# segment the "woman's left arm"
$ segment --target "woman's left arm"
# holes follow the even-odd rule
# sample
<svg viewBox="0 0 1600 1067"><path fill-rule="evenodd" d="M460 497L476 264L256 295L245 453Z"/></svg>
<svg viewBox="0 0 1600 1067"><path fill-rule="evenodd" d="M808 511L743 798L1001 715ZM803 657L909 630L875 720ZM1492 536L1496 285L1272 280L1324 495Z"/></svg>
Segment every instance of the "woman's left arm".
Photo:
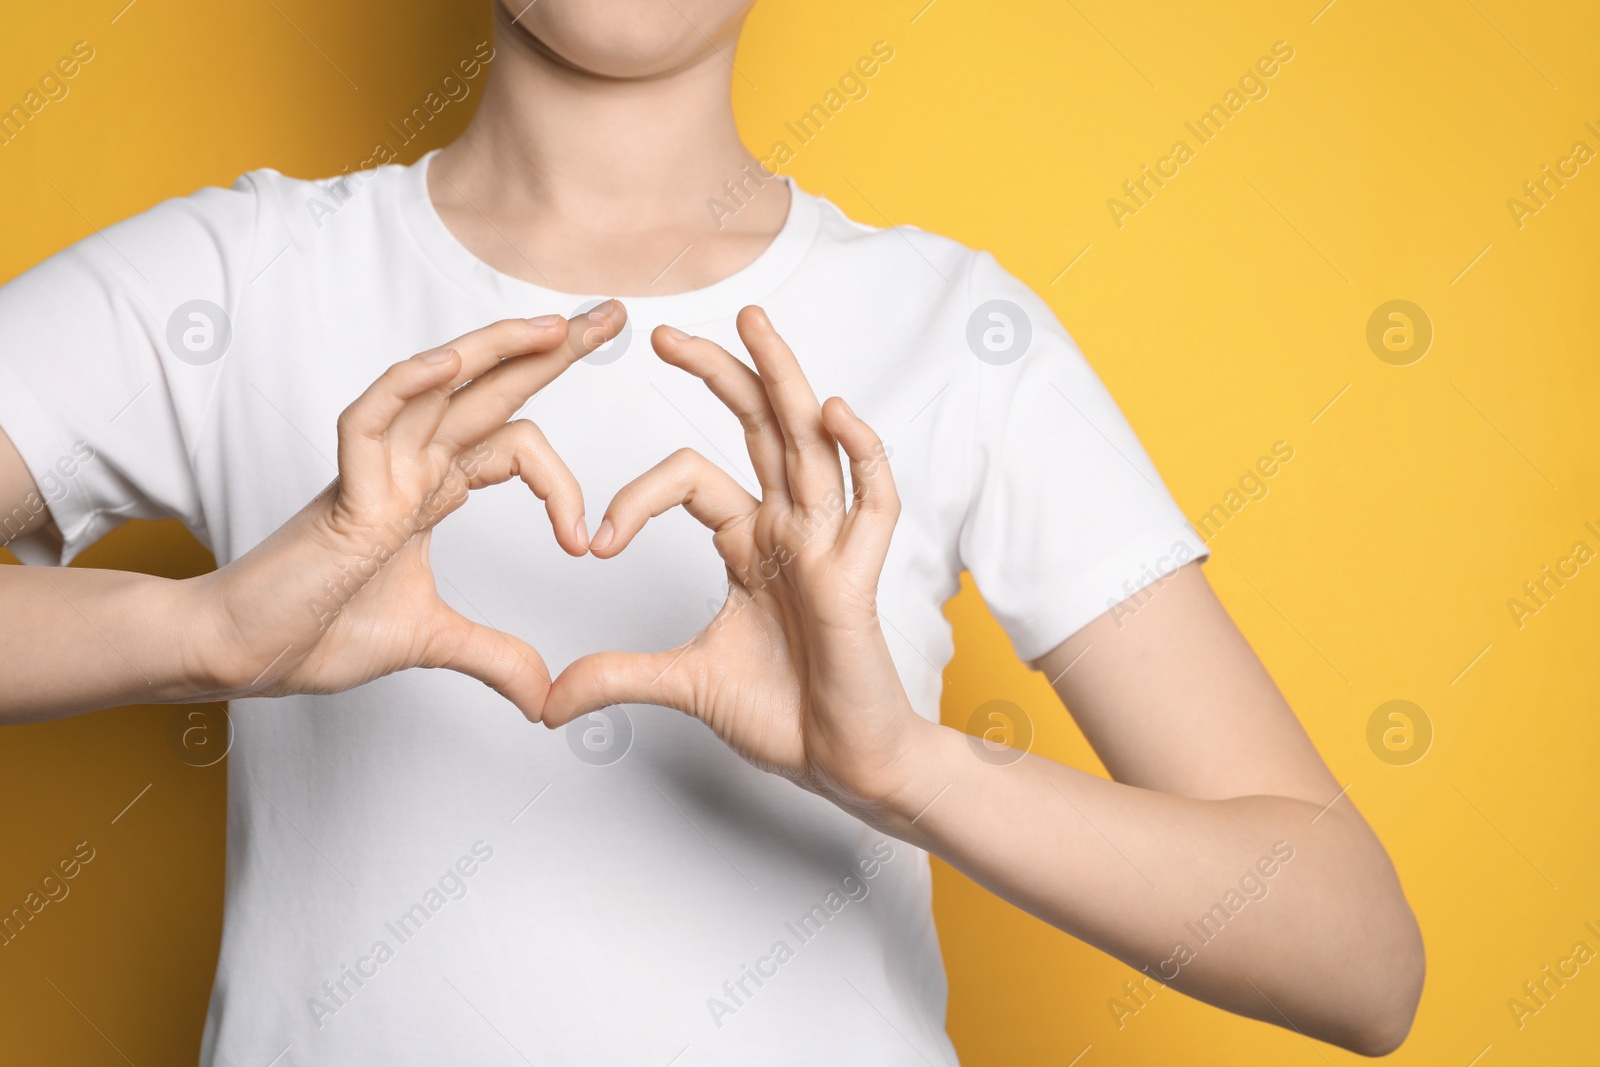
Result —
<svg viewBox="0 0 1600 1067"><path fill-rule="evenodd" d="M1210 588L1198 563L1191 563L1143 592L1138 603L1106 613L1037 661L1115 779L1107 780L1031 754L1011 762L950 729L931 728L914 763L918 771L877 820L885 829L936 853L997 894L1168 985L1208 1002L1372 1056L1394 1051L1409 1031L1423 983L1424 951L1417 924L1384 848L1322 761L1277 688Z"/></svg>
<svg viewBox="0 0 1600 1067"><path fill-rule="evenodd" d="M820 406L793 355L758 308L746 308L737 322L755 372L712 342L663 327L651 339L662 359L700 377L740 419L761 489L759 500L714 464L686 449L620 490L589 546L595 556L614 557L653 516L680 505L707 526L729 572L729 601L706 629L681 648L648 654L606 652L577 659L552 685L542 718L552 728L608 704L638 702L674 707L700 718L745 759L825 797L874 826L941 856L1004 898L1193 997L1370 1055L1394 1050L1408 1032L1420 993L1424 957L1418 928L1383 848L1327 769L1268 676L1193 564L1142 592L1136 612L1108 612L1039 661L1112 774L1113 782L1034 755L1002 754L916 714L905 694L879 624L875 591L900 503L877 435L837 397ZM854 491L846 496L838 448L848 455Z"/></svg>

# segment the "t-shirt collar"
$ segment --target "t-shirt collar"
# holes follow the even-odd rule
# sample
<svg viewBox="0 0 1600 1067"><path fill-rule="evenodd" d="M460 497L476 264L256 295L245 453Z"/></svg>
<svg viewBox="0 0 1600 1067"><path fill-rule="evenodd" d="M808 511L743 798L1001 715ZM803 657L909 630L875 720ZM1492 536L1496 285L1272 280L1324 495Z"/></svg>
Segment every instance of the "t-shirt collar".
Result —
<svg viewBox="0 0 1600 1067"><path fill-rule="evenodd" d="M703 288L662 296L621 296L635 321L652 323L671 322L684 325L730 317L746 304L759 303L795 270L812 244L819 223L816 199L798 188L791 178L781 176L791 193L789 213L779 234L755 260L730 276ZM427 170L436 149L403 170L400 193L404 218L421 248L446 277L478 297L490 296L528 309L528 315L547 312L571 314L580 306L612 294L565 293L508 275L483 262L458 241L439 216L428 193Z"/></svg>

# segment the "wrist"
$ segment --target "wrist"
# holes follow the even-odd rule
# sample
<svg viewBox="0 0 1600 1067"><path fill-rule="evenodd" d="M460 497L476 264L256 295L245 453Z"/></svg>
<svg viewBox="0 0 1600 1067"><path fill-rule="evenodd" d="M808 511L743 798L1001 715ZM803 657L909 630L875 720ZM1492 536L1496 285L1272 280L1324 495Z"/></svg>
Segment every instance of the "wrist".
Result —
<svg viewBox="0 0 1600 1067"><path fill-rule="evenodd" d="M912 713L909 719L902 750L888 772L879 775L872 783L858 790L859 804L853 805L854 813L868 823L904 840L914 840L922 816L954 785L963 738L958 732Z"/></svg>
<svg viewBox="0 0 1600 1067"><path fill-rule="evenodd" d="M252 672L249 654L236 620L228 609L228 589L231 576L225 569L174 582L166 592L165 617L173 621L167 632L176 635L180 659L178 670L190 698L210 697L216 699L248 695L251 679L259 670L258 664Z"/></svg>
<svg viewBox="0 0 1600 1067"><path fill-rule="evenodd" d="M193 626L186 629L193 650L191 666L196 678L225 696L282 695L283 674L320 639L329 624L366 581L356 579L365 557L359 546L373 542L333 516L334 482L267 539L227 566L187 581L183 592Z"/></svg>

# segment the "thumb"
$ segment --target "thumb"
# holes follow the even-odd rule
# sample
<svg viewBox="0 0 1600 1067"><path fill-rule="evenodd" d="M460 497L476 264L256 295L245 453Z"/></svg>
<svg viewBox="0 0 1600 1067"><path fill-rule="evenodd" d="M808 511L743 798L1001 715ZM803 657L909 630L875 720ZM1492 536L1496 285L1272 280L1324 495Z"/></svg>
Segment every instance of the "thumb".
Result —
<svg viewBox="0 0 1600 1067"><path fill-rule="evenodd" d="M630 703L663 706L691 712L693 687L689 683L683 661L691 646L683 646L677 649L651 653L604 652L583 656L569 664L550 686L545 702L542 721L550 728L560 727L577 717L610 705Z"/></svg>
<svg viewBox="0 0 1600 1067"><path fill-rule="evenodd" d="M441 649L430 655L422 665L451 670L476 678L512 702L532 722L540 721L551 685L548 668L539 653L530 644L503 632L471 621L451 610L456 625L447 627L452 633Z"/></svg>

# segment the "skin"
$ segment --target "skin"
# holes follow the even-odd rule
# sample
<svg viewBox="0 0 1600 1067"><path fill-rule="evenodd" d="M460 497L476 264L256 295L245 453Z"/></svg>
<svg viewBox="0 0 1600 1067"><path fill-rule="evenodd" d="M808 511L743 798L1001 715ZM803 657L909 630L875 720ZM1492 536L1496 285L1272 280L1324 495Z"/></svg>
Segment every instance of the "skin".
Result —
<svg viewBox="0 0 1600 1067"><path fill-rule="evenodd" d="M680 451L621 490L589 540L578 486L532 425L507 421L526 399L619 329L626 311L616 302L572 323L507 320L393 367L340 417L338 479L268 540L220 571L183 581L95 570L0 569L0 589L13 609L0 619L0 717L19 722L123 704L341 690L408 666L450 668L482 679L550 728L611 702L659 703L698 717L742 757L943 858L1009 901L1196 998L1373 1056L1396 1049L1410 1028L1425 974L1421 935L1387 856L1194 563L1177 571L1138 604L1105 614L1031 665L1045 673L1112 775L1109 781L1030 754L1007 763L976 757L970 738L914 714L890 659L875 607L876 584L899 510L891 471L874 432L837 397L819 405L796 358L756 307L737 321L755 372L709 341L658 328L651 341L662 360L702 379L742 423L761 489L759 500L698 454ZM545 0L523 11L496 4L496 62L474 123L430 168L430 191L447 225L472 252L503 271L565 291L658 294L698 288L746 266L782 227L789 194L775 182L719 229L703 202L754 158L739 142L728 103L729 59L749 5L735 0ZM729 572L729 601L707 629L682 648L649 654L601 652L576 660L552 683L535 649L458 616L438 598L427 563L428 532L473 488L516 477L546 501L556 539L571 554L618 555L651 517L681 505L705 525ZM1204 943L1189 929L1281 843L1294 851L1220 935ZM0 435L0 500L20 502L38 489L9 440ZM839 449L850 462L855 495L845 497ZM32 536L53 536L45 511L27 526Z"/></svg>
<svg viewBox="0 0 1600 1067"><path fill-rule="evenodd" d="M611 301L570 322L557 316L504 320L395 364L341 414L338 426L338 477L283 526L239 559L210 574L181 581L111 570L0 568L0 589L13 611L0 626L0 668L9 682L0 700L0 720L47 719L116 705L342 691L410 666L459 670L495 688L531 718L540 716L550 676L538 652L519 639L470 621L449 607L438 594L428 562L430 530L464 502L468 491L518 477L545 502L557 540L568 553L582 556L588 545L581 493L570 472L531 422L509 418L536 392L615 334L626 319L621 305ZM11 486L32 478L6 438L0 477Z"/></svg>
<svg viewBox="0 0 1600 1067"><path fill-rule="evenodd" d="M759 163L738 138L730 101L731 59L748 5L714 0L594 0L582 3L539 0L513 25L512 16L528 2L496 4L495 55L484 97L469 129L430 163L430 196L447 226L474 254L505 273L563 292L661 295L704 287L748 265L770 244L787 218L789 194L785 183L768 180L742 210L718 224L705 205L746 167L760 174Z"/></svg>

